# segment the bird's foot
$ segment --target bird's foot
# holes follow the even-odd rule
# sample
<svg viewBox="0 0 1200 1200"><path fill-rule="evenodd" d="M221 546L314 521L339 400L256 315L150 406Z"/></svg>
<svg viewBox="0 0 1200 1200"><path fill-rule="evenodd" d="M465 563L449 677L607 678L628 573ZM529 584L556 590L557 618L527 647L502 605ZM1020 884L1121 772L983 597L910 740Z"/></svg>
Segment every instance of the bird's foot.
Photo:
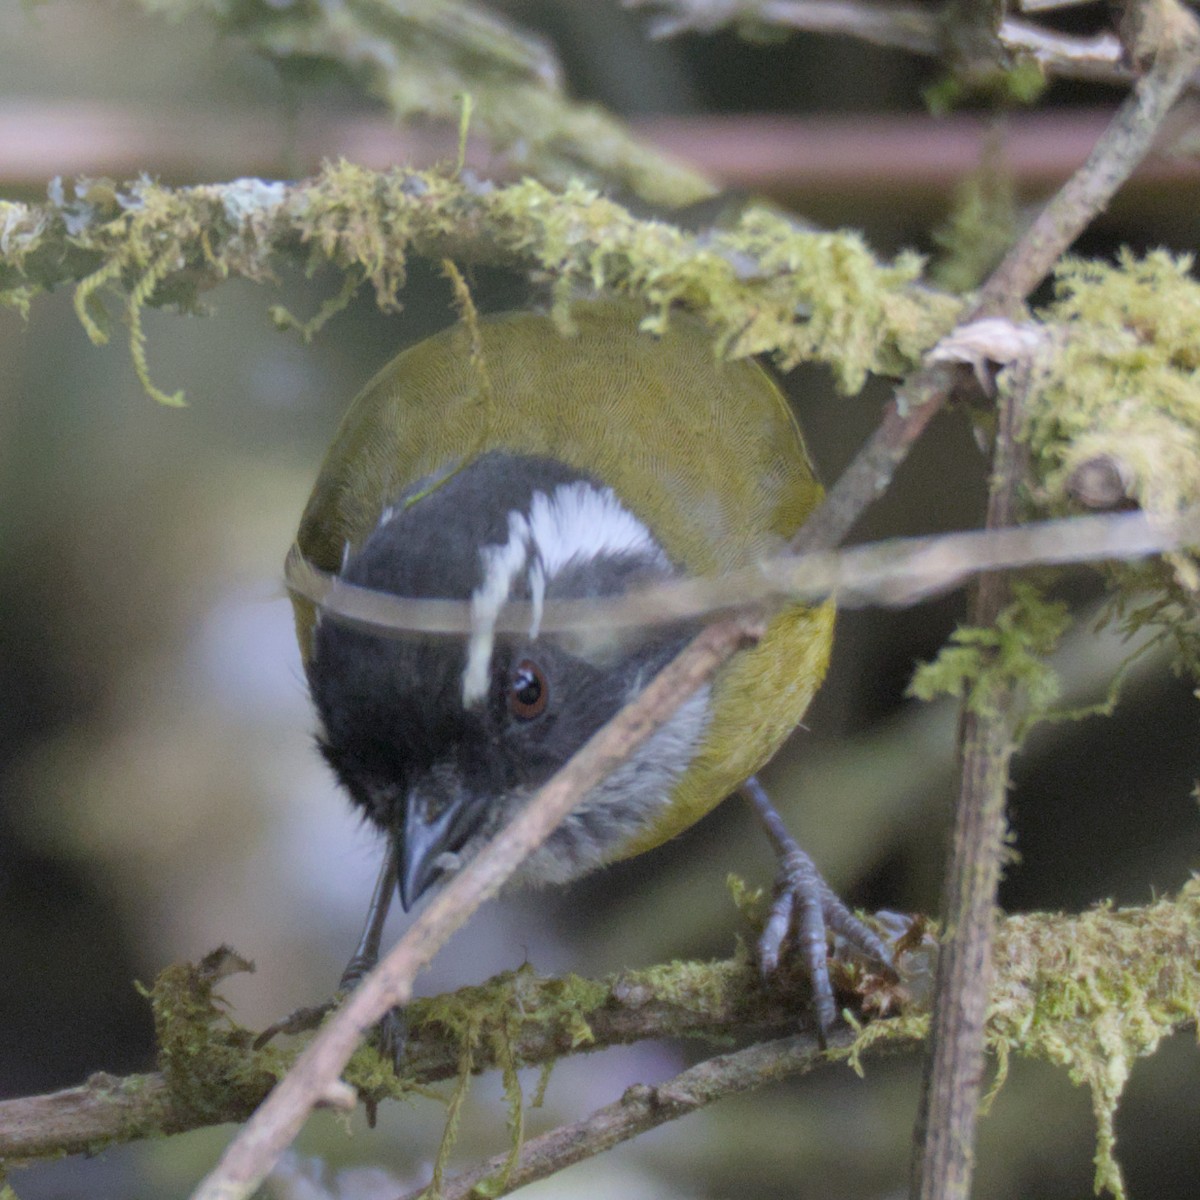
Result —
<svg viewBox="0 0 1200 1200"><path fill-rule="evenodd" d="M889 974L894 974L893 955L882 939L849 909L823 879L812 860L797 844L793 843L782 856L772 903L758 943L760 967L765 978L775 976L788 943L793 945L811 982L818 1035L822 1044L837 1018L837 1007L829 967L829 934L839 937L847 946L883 966Z"/></svg>
<svg viewBox="0 0 1200 1200"><path fill-rule="evenodd" d="M894 955L882 939L849 910L823 878L812 860L793 838L756 777L745 780L741 790L776 851L779 867L773 901L759 941L759 961L765 979L777 973L785 945L791 941L811 982L818 1037L823 1044L838 1015L833 985L830 977L828 935L842 940L843 948L877 962L889 984L897 982Z"/></svg>
<svg viewBox="0 0 1200 1200"><path fill-rule="evenodd" d="M371 1039L382 1056L389 1060L398 1075L405 1051L408 1037L408 1025L404 1010L400 1008L393 1008L383 1015L372 1032ZM338 988L339 995L350 994L376 964L378 955L356 953L344 969ZM371 1125L375 1124L372 1116Z"/></svg>

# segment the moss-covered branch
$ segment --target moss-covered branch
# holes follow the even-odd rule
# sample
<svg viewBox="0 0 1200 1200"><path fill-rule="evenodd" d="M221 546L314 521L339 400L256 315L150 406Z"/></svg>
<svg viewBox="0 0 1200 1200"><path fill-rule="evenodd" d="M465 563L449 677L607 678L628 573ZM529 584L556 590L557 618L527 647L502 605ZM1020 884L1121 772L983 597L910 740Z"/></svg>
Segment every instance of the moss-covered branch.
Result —
<svg viewBox="0 0 1200 1200"><path fill-rule="evenodd" d="M342 162L301 184L246 181L173 190L144 180L125 186L83 182L36 206L0 201L0 302L25 308L39 291L75 282L78 309L94 340L105 337L102 299L118 293L132 320L145 304L194 307L203 292L231 274L266 282L284 258L314 268L325 262L371 285L381 306L395 309L410 255L508 265L550 280L563 300L574 288L605 288L639 297L661 322L672 304L682 302L710 320L723 348L733 355L773 353L785 368L808 358L829 363L846 389L857 389L870 371L903 372L952 324L960 304L950 297L913 286L922 265L915 255L903 255L892 264L877 261L857 234L801 232L775 212L751 208L730 231L697 236L660 221L642 220L585 186L573 183L560 193L532 180L496 189L433 172L374 172Z"/></svg>
<svg viewBox="0 0 1200 1200"><path fill-rule="evenodd" d="M997 930L995 978L988 1025L989 1046L1002 1065L1015 1053L1063 1065L1076 1083L1091 1087L1098 1121L1098 1178L1110 1185L1115 1177L1111 1120L1135 1058L1152 1053L1164 1035L1195 1024L1200 1013L1200 882L1197 878L1176 896L1142 908L1115 910L1103 906L1082 915L1038 914L1000 918ZM679 963L592 981L575 977L539 978L527 967L478 987L412 1004L412 1034L402 1079L370 1048L359 1049L345 1076L366 1097L376 1100L457 1075L464 1038L471 1038L473 1069L548 1063L566 1055L649 1038L697 1037L717 1044L793 1031L808 1011L807 982L797 974L765 990L753 962L742 957L714 964ZM162 1073L118 1079L98 1075L81 1087L49 1095L0 1102L0 1158L11 1161L102 1149L106 1145L245 1117L291 1060L294 1052L273 1046L253 1050L254 1034L236 1025L214 993L232 961L222 954L201 967L169 967L152 989L163 1063ZM869 1019L848 1049L829 1055L862 1061L881 1049L910 1044L925 1033L928 1018L915 1008L897 1017ZM840 982L871 989L850 967Z"/></svg>
<svg viewBox="0 0 1200 1200"><path fill-rule="evenodd" d="M496 189L437 172L376 172L338 162L310 181L292 184L245 181L172 190L145 180L121 187L102 180L55 187L45 205L0 202L0 302L26 309L47 289L74 283L77 312L95 341L107 337L110 307L124 309L136 364L152 394L172 400L150 384L139 315L147 304L195 309L208 291L230 275L270 282L283 264L328 265L345 277L331 309L357 285L370 283L381 306L395 309L412 255L507 265L549 282L563 298L575 288L600 287L638 297L656 326L680 302L711 322L719 347L729 354L771 353L784 368L804 359L828 363L845 389L857 388L870 372L900 373L912 366L963 311L960 301L917 284L919 259L878 262L855 234L803 232L768 210L750 209L731 230L697 235L660 221L642 219L579 184L560 193L532 181ZM1070 262L1058 269L1058 299L1043 315L1043 336L1033 338L1036 379L1028 400L1034 508L1056 514L1135 501L1147 511L1172 517L1200 499L1200 385L1190 331L1200 319L1200 291L1187 261L1156 253L1141 261L1127 255L1116 267ZM1189 663L1200 669L1189 587L1190 559L1177 557L1119 575L1134 619L1167 625ZM1101 466L1115 485L1095 500L1089 480Z"/></svg>
<svg viewBox="0 0 1200 1200"><path fill-rule="evenodd" d="M1113 1117L1135 1060L1154 1052L1162 1038L1176 1029L1195 1028L1200 1018L1200 876L1187 883L1177 898L1135 910L1095 909L1062 925L1059 917L1042 913L1008 917L1000 922L996 943L996 970L988 1023L989 1046L1004 1060L1010 1051L1067 1067L1073 1082L1089 1086L1098 1123L1097 1186L1115 1190L1120 1181L1114 1158Z"/></svg>

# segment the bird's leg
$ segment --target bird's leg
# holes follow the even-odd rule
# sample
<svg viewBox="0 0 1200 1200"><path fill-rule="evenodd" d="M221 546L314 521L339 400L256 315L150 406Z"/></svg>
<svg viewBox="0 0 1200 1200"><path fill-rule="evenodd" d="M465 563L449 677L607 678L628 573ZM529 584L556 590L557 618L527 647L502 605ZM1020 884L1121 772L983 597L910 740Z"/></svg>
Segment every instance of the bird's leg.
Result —
<svg viewBox="0 0 1200 1200"><path fill-rule="evenodd" d="M891 968L894 958L881 939L849 910L819 873L815 864L790 834L757 778L751 775L739 789L752 808L777 854L779 867L774 899L758 945L761 971L768 977L777 969L784 942L795 929L798 950L813 987L813 1005L822 1042L836 1019L837 1010L828 967L827 930L840 935L862 952Z"/></svg>
<svg viewBox="0 0 1200 1200"><path fill-rule="evenodd" d="M345 991L352 990L378 962L383 930L396 889L398 876L398 849L394 839L389 839L388 848L369 903L365 924L354 953L343 971L338 990Z"/></svg>
<svg viewBox="0 0 1200 1200"><path fill-rule="evenodd" d="M342 974L339 984L339 992L351 991L379 962L382 934L397 886L399 866L399 850L395 839L390 837L384 860L369 902L365 923L356 948ZM379 1021L376 1032L379 1051L397 1067L407 1039L407 1026L401 1010L392 1008Z"/></svg>

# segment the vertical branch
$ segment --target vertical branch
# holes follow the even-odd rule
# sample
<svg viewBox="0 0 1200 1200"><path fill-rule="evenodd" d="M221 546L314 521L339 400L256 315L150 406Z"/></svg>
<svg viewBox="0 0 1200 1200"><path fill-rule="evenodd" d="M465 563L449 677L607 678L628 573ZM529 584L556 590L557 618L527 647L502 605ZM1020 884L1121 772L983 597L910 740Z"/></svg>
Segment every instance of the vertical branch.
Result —
<svg viewBox="0 0 1200 1200"><path fill-rule="evenodd" d="M965 708L960 728L961 780L943 900L948 936L939 958L931 1036L933 1051L927 1058L915 1138L919 1153L913 1162L912 1200L968 1197L973 1172L975 1127L984 1063L984 1028L992 980L992 950L996 901L1007 826L1005 816L1009 771L1023 698L1014 684L1003 682ZM987 516L989 530L1014 524L1016 494L1028 457L1018 435L1031 373L1027 362L1009 368L1016 375L1000 414ZM1008 575L991 572L980 577L972 598L969 621L974 626L992 626L1010 598Z"/></svg>

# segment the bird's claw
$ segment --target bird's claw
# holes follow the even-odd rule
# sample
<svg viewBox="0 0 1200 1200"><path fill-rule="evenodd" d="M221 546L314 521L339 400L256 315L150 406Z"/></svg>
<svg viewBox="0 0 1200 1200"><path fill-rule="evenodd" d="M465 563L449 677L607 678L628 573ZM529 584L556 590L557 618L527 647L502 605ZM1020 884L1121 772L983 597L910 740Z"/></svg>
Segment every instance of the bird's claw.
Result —
<svg viewBox="0 0 1200 1200"><path fill-rule="evenodd" d="M828 937L830 933L838 936L854 949L894 971L893 955L882 940L846 906L824 880L809 856L794 843L782 858L772 903L758 943L759 962L764 978L771 978L779 969L785 946L791 939L811 983L818 1038L823 1045L837 1018L838 1011L829 969Z"/></svg>
<svg viewBox="0 0 1200 1200"><path fill-rule="evenodd" d="M398 1075L400 1072L400 1065L405 1055L408 1041L408 1024L405 1012L402 1008L392 1008L380 1019L373 1033L373 1038L382 1056L389 1060Z"/></svg>
<svg viewBox="0 0 1200 1200"><path fill-rule="evenodd" d="M253 1043L253 1049L259 1050L280 1034L293 1035L311 1031L317 1028L325 1017L337 1004L337 996L318 1005L299 1008L268 1027L258 1034Z"/></svg>

